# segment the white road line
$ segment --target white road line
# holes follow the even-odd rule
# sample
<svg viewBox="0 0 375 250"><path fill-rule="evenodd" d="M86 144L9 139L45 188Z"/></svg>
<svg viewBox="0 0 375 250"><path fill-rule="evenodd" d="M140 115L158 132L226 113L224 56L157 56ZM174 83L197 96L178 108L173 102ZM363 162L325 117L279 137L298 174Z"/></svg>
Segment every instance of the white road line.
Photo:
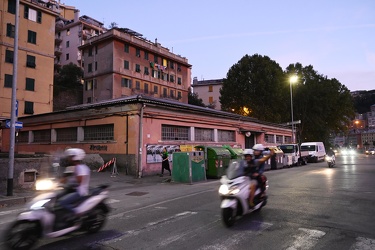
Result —
<svg viewBox="0 0 375 250"><path fill-rule="evenodd" d="M116 203L121 201L119 200L113 199L109 199L105 202L108 204L111 204Z"/></svg>
<svg viewBox="0 0 375 250"><path fill-rule="evenodd" d="M293 236L295 239L291 246L290 246L285 250L290 250L305 249L305 250L313 248L320 238L322 238L326 233L322 231L303 228L302 228L297 229L300 231L298 234Z"/></svg>
<svg viewBox="0 0 375 250"><path fill-rule="evenodd" d="M204 193L211 192L217 189L210 189L208 190L207 190L191 194L183 196L179 196L179 197L166 200L156 203L138 208L134 209L124 212L109 216L108 215L108 219L114 219L123 217L126 214L145 209L152 207L156 207L162 204L164 204L173 201L184 199L187 197L198 195Z"/></svg>
<svg viewBox="0 0 375 250"><path fill-rule="evenodd" d="M352 250L370 250L375 249L375 239L366 238L362 237L358 237L357 236L355 245L354 245L349 249Z"/></svg>

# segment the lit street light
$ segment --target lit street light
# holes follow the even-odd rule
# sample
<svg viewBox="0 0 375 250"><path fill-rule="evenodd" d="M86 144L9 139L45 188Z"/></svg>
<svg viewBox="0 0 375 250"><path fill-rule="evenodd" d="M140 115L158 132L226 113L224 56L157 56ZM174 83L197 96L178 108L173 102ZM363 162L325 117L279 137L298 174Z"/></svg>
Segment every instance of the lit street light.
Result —
<svg viewBox="0 0 375 250"><path fill-rule="evenodd" d="M296 75L294 75L289 78L290 84L290 88L291 104L291 118L292 134L292 143L295 143L295 139L294 126L293 109L293 105L292 92L292 84L297 82L298 78L298 76Z"/></svg>

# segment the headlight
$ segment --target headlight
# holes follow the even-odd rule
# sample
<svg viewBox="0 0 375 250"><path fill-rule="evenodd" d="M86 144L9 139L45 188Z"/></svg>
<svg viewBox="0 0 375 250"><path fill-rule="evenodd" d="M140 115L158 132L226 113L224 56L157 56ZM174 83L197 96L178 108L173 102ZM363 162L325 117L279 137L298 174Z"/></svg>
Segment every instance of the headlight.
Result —
<svg viewBox="0 0 375 250"><path fill-rule="evenodd" d="M325 157L326 161L330 161L332 158L333 157L327 156Z"/></svg>
<svg viewBox="0 0 375 250"><path fill-rule="evenodd" d="M229 195L227 194L234 195L236 194L241 190L237 187L239 186L233 186L229 188L227 185L221 185L219 189L219 193L223 195Z"/></svg>
<svg viewBox="0 0 375 250"><path fill-rule="evenodd" d="M55 186L56 186L54 181L50 179L43 179L41 180L37 180L35 184L35 189L40 191L51 190L55 188Z"/></svg>

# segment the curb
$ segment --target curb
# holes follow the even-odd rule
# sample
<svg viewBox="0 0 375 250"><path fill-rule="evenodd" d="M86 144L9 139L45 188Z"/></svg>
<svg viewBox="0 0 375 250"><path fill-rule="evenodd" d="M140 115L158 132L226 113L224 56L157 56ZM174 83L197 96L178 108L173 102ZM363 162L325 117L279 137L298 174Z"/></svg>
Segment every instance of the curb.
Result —
<svg viewBox="0 0 375 250"><path fill-rule="evenodd" d="M26 204L27 202L31 201L34 196L22 196L20 197L11 197L3 199L0 198L0 209L10 207L14 205Z"/></svg>

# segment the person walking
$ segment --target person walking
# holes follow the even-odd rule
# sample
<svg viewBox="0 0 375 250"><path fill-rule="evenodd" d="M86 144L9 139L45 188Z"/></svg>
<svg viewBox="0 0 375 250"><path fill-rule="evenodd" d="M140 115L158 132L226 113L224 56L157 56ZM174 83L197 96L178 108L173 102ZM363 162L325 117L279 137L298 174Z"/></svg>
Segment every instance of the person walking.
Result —
<svg viewBox="0 0 375 250"><path fill-rule="evenodd" d="M168 152L166 148L167 147L164 147L161 154L162 158L162 167L160 177L162 177L164 173L164 169L168 171L169 171L171 177L171 170L169 164Z"/></svg>

